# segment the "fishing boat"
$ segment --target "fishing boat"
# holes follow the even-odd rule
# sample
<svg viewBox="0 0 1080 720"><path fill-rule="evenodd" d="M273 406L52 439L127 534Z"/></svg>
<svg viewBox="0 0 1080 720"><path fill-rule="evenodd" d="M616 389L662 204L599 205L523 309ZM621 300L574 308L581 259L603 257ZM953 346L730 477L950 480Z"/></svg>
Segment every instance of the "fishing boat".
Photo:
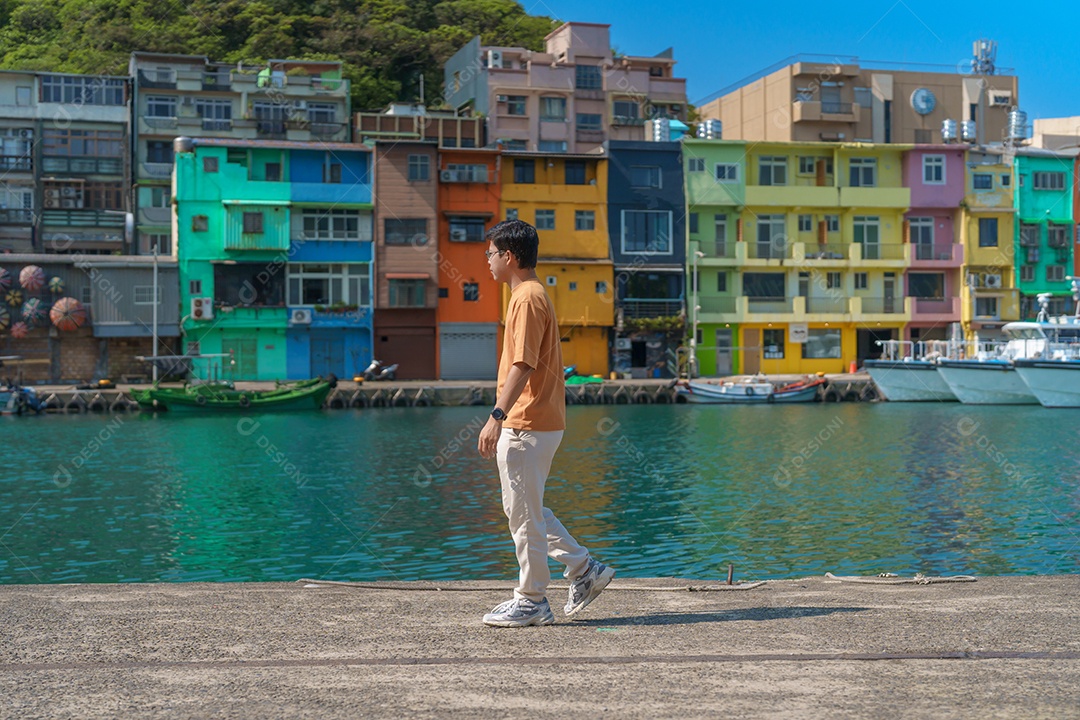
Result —
<svg viewBox="0 0 1080 720"><path fill-rule="evenodd" d="M1063 359L1021 359L1014 361L1016 372L1042 406L1050 408L1080 408L1080 359L1061 358Z"/></svg>
<svg viewBox="0 0 1080 720"><path fill-rule="evenodd" d="M882 396L888 401L897 402L956 401L957 397L937 371L939 361L956 353L949 349L951 344L944 341L913 342L909 341L889 340L879 342L883 350L881 359L864 360L864 365Z"/></svg>
<svg viewBox="0 0 1080 720"><path fill-rule="evenodd" d="M336 386L336 379L331 375L328 379L318 378L290 383L278 383L276 389L263 391L253 390L238 390L228 383L205 383L174 388L156 386L148 389L131 391L133 397L142 409L175 413L232 411L255 412L278 412L321 409L331 390Z"/></svg>
<svg viewBox="0 0 1080 720"><path fill-rule="evenodd" d="M826 382L823 377L809 377L778 387L772 383L757 377L744 379L740 381L728 381L717 383L702 381L680 381L676 386L677 392L690 403L719 404L742 404L797 403L811 402L817 399L819 390Z"/></svg>
<svg viewBox="0 0 1080 720"><path fill-rule="evenodd" d="M39 414L44 411L43 403L33 388L12 385L5 387L0 387L0 415L22 415Z"/></svg>

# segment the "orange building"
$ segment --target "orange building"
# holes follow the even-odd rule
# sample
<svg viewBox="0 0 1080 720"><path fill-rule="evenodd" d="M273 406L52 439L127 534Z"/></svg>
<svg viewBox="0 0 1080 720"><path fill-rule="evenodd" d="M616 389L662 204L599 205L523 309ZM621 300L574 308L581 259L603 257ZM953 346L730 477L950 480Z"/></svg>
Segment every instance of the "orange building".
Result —
<svg viewBox="0 0 1080 720"><path fill-rule="evenodd" d="M501 153L492 149L453 149L444 147L439 150L438 221L438 298L437 313L440 378L445 379L480 380L496 378L501 306L502 299L499 285L491 276L484 253L487 247L485 234L499 219Z"/></svg>

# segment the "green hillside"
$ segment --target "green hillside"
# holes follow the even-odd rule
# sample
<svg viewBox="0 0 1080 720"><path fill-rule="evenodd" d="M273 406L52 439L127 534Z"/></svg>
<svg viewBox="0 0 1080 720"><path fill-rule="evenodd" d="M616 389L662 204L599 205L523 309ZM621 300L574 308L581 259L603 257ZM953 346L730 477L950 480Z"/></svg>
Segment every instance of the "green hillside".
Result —
<svg viewBox="0 0 1080 720"><path fill-rule="evenodd" d="M485 44L543 49L543 37L559 24L550 18L528 15L519 3L508 0L309 0L227 0L223 2L167 0L0 0L0 68L95 74L126 74L129 52L142 51L206 55L213 61L256 63L272 58L341 59L352 82L353 109L376 109L394 100L419 100L419 76L424 75L427 105L434 107L441 103L442 63L478 33Z"/></svg>

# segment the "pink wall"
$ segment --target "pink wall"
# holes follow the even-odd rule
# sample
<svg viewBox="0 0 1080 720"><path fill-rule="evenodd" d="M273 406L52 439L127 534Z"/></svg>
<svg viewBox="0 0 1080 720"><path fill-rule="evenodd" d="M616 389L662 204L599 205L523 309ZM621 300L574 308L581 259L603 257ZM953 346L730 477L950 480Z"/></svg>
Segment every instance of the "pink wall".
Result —
<svg viewBox="0 0 1080 720"><path fill-rule="evenodd" d="M927 145L918 147L905 153L903 168L903 184L911 189L911 206L914 210L920 208L957 208L965 195L966 181L964 155L964 146L952 145L931 146ZM925 184L923 176L923 159L925 155L945 155L945 185ZM915 215L921 214L916 211Z"/></svg>

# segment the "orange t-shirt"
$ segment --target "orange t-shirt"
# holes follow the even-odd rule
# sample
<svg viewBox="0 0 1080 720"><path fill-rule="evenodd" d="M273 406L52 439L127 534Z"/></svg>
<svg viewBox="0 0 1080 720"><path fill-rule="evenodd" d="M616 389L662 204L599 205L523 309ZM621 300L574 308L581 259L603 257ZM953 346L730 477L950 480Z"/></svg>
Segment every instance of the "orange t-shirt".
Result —
<svg viewBox="0 0 1080 720"><path fill-rule="evenodd" d="M497 393L500 398L510 369L516 362L524 362L533 369L521 394L503 423L504 428L539 431L556 431L565 429L565 388L559 329L554 306L539 280L527 280L518 285L512 292L507 312L502 355L499 364Z"/></svg>

